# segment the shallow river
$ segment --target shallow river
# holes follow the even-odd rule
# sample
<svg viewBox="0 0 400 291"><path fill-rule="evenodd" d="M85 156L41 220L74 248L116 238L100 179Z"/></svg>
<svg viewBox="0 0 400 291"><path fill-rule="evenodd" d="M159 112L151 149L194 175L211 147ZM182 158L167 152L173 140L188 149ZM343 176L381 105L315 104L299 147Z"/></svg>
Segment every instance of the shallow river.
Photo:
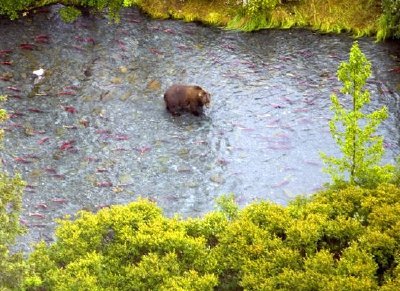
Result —
<svg viewBox="0 0 400 291"><path fill-rule="evenodd" d="M82 18L74 24L63 24L55 13L43 11L33 17L16 21L0 20L0 78L0 94L7 94L9 98L5 105L12 117L5 126L7 131L2 154L6 170L21 173L28 184L23 199L22 223L28 226L29 232L21 242L22 248L39 239L51 240L56 218L84 209L95 210L111 204L125 203L146 196L156 201L168 216L178 212L184 216L197 216L213 209L215 198L225 193L235 193L238 203L243 206L257 199L271 200L284 205L297 194L311 193L330 180L323 172L319 153L338 154L328 131L330 95L342 87L335 75L340 62L347 59L353 39L346 35L320 35L306 30L267 31L252 33L232 32L191 23L150 20L136 11L124 11L121 24L109 24L105 17ZM371 110L383 105L390 106L390 116L379 129L385 137L386 161L392 162L399 151L399 127L400 45L395 43L375 43L373 39L365 38L358 41L361 48L373 65L373 74L367 85L373 97ZM202 117L189 116L173 117L166 112L162 96L167 87L174 83L198 84L212 94L212 105ZM45 70L45 78L37 81L31 72L40 68Z"/></svg>

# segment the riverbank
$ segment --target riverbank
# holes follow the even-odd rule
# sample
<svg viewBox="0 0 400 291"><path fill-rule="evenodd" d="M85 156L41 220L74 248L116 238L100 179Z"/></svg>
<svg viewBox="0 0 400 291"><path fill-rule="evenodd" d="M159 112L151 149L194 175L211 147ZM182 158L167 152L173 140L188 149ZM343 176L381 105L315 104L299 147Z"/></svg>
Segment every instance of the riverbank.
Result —
<svg viewBox="0 0 400 291"><path fill-rule="evenodd" d="M283 1L270 11L257 15L248 16L243 10L241 1L240 3L230 1L228 2L220 0L212 1L203 1L193 0L183 1L177 0L155 1L148 1L144 0L137 4L141 9L152 17L157 18L168 18L181 19L188 22L197 21L207 24L226 27L229 29L237 29L245 31L251 31L270 28L286 29L295 27L300 28L309 28L324 33L332 33L351 32L355 37L368 36L376 36L378 29L378 21L382 11L378 1L355 0L351 2L342 0L336 1L331 0L327 1L323 0L297 1Z"/></svg>
<svg viewBox="0 0 400 291"><path fill-rule="evenodd" d="M153 18L162 19L179 19L189 22L197 21L208 25L224 27L231 30L253 31L271 28L281 29L296 28L308 28L323 33L334 33L349 32L356 37L367 36L374 36L380 40L390 37L398 37L398 15L396 6L390 7L379 0L356 0L351 2L343 0L305 0L301 1L295 0L247 0L243 1L223 0L158 0L154 1L146 0L130 0L94 1L62 0L52 0L26 1L19 0L0 4L0 15L7 15L13 19L23 15L29 15L40 7L57 4L61 4L70 7L64 11L65 20L72 21L80 14L87 13L89 9L93 11L101 11L107 9L112 21L119 19L119 12L122 7L138 7ZM76 7L82 11L70 8Z"/></svg>

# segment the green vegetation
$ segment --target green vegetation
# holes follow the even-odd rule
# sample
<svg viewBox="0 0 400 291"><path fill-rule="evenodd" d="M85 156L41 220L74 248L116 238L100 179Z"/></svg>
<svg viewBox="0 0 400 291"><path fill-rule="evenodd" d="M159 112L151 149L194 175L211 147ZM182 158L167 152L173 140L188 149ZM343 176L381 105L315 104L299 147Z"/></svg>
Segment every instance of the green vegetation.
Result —
<svg viewBox="0 0 400 291"><path fill-rule="evenodd" d="M59 11L60 16L63 21L67 23L71 23L75 21L78 17L82 15L82 12L78 9L74 7L70 6L65 6L67 7L62 7Z"/></svg>
<svg viewBox="0 0 400 291"><path fill-rule="evenodd" d="M389 37L400 38L400 0L382 0L383 12L379 19L378 30L377 36L378 40L382 40Z"/></svg>
<svg viewBox="0 0 400 291"><path fill-rule="evenodd" d="M83 211L78 214L76 220L62 220L57 230L57 241L48 247L42 242L29 257L30 274L25 278L24 288L31 290L107 290L111 287L116 290L231 290L391 290L400 283L399 255L400 233L400 189L394 185L383 184L373 190L350 186L341 190L330 190L318 193L310 198L298 198L285 207L267 202L258 202L236 212L214 211L201 218L186 219L166 218L155 204L145 200L140 200L125 206L114 206L101 210L96 214ZM224 199L222 208L232 210L236 208L232 200Z"/></svg>
<svg viewBox="0 0 400 291"><path fill-rule="evenodd" d="M242 209L235 204L233 195L218 198L219 209L199 218L165 217L159 207L144 199L125 205L112 206L93 213L81 211L74 218L70 217L60 220L56 233L57 240L52 244L40 243L25 261L21 254L10 251L17 236L23 233L19 220L24 183L19 176L12 177L0 172L0 290L384 290L395 290L400 284L400 166L396 174L392 166L377 166L384 152L381 137L375 135L376 128L387 115L386 107L367 114L361 110L370 102L369 92L363 89L372 67L355 42L350 52L349 61L341 64L338 70L338 79L343 82L342 93L351 97L349 109L342 105L336 95L331 96L334 117L330 123L331 132L343 154L342 158L323 156L335 186L306 198L298 197L285 206L265 201L254 203ZM277 2L251 1L245 5L260 5L259 9L241 7L242 18L235 19L258 30L253 19L269 13L272 20L278 7ZM122 5L121 1L105 2L88 1L82 4L98 9L98 5L116 5L111 15ZM79 13L73 6L62 11L66 20L73 20ZM219 12L207 15L210 23L218 23ZM124 5L145 5L146 0L132 2L125 0ZM2 3L1 11L11 16L13 10ZM0 123L7 119L7 112L0 109ZM190 20L197 18L193 13ZM11 6L12 2L3 2ZM392 34L398 33L394 28Z"/></svg>
<svg viewBox="0 0 400 291"><path fill-rule="evenodd" d="M119 21L119 11L124 7L136 6L151 16L157 18L171 18L182 19L186 21L200 21L208 24L222 26L232 29L238 29L246 31L251 31L268 28L306 27L326 33L350 32L357 37L368 35L375 35L380 40L392 37L400 38L400 0L355 0L350 2L346 0L291 0L287 1L271 0L216 0L212 1L206 0L136 0L2 0L0 4L0 15L7 15L13 19L26 10L33 11L38 7L59 3L69 7L75 6L79 9L86 8L95 11L107 10L111 20ZM74 19L71 7L63 13L69 21Z"/></svg>
<svg viewBox="0 0 400 291"><path fill-rule="evenodd" d="M327 164L326 172L331 175L334 184L341 184L345 179L345 175L348 175L350 184L354 184L373 187L382 182L388 181L392 178L394 169L392 165L380 166L378 164L381 160L384 154L383 141L383 137L375 135L376 130L382 120L386 119L388 115L387 109L385 106L371 113L363 113L363 107L370 102L370 94L368 90L364 90L363 88L371 74L371 65L359 48L356 41L350 51L349 62L341 62L338 72L338 79L344 84L340 92L351 97L349 109L340 103L339 98L334 94L331 95L332 109L334 116L329 124L331 133L335 141L338 145L343 155L341 158L332 157L322 154L323 161Z"/></svg>
<svg viewBox="0 0 400 291"><path fill-rule="evenodd" d="M24 183L19 176L11 177L0 169L0 271L0 290L13 289L21 285L25 268L25 263L20 253L11 253L10 248L15 242L17 236L23 233L23 229L19 223L19 217L22 205L22 194L24 187ZM4 109L0 109L0 123L3 123L7 118L7 114ZM6 96L0 96L0 101L4 101ZM2 140L3 136L3 129L0 133Z"/></svg>
<svg viewBox="0 0 400 291"><path fill-rule="evenodd" d="M4 0L0 1L0 15L6 15L10 17L12 19L16 19L18 16L18 12L22 11L26 9L32 5L35 1L36 0Z"/></svg>

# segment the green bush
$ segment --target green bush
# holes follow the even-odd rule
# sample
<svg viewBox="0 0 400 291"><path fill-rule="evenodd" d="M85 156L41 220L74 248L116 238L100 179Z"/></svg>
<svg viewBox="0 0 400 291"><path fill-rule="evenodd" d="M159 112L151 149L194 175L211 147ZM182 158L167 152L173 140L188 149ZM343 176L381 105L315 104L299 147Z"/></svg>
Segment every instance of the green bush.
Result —
<svg viewBox="0 0 400 291"><path fill-rule="evenodd" d="M200 286L198 290L204 290L211 289L218 281L213 273L217 263L211 256L204 237L188 235L185 225L182 221L176 218L169 219L163 216L160 209L148 201L141 200L126 206L114 206L108 209L100 210L97 214L81 211L75 220L62 220L56 232L57 242L48 248L41 244L30 257L32 271L26 281L26 288L44 288L48 290L62 289L69 286L77 286L78 290L95 290L106 289L111 286L119 290L173 290L178 287L184 289L191 286Z"/></svg>
<svg viewBox="0 0 400 291"><path fill-rule="evenodd" d="M25 185L18 174L12 177L3 171L1 163L0 165L0 290L11 289L17 289L21 284L25 270L25 263L20 253L10 251L11 247L13 246L18 235L22 234L24 231L19 222L19 218L22 206L22 194ZM7 113L4 109L0 109L0 123L3 123L7 118ZM5 101L6 97L0 95L0 102ZM0 130L0 141L3 137L3 130Z"/></svg>
<svg viewBox="0 0 400 291"><path fill-rule="evenodd" d="M223 200L220 211L211 212L201 218L181 219L177 217L166 218L155 204L145 200L140 200L125 206L115 206L101 210L96 214L81 211L75 219L61 220L56 233L57 241L51 245L40 244L29 257L30 274L26 277L25 286L28 290L63 290L73 287L77 290L103 290L111 287L120 290L337 290L390 290L399 283L400 233L400 189L395 185L383 184L374 189L365 189L354 185L340 190L331 189L317 193L308 198L297 198L286 207L267 202L256 202L232 214L232 207L226 207L232 202L229 197Z"/></svg>
<svg viewBox="0 0 400 291"><path fill-rule="evenodd" d="M31 10L38 7L45 5L57 4L57 2L66 6L60 9L60 14L63 20L67 22L71 22L75 21L81 14L80 8L89 8L94 9L98 11L103 11L106 9L108 10L108 14L111 20L118 22L120 18L119 13L123 6L124 0L67 0L63 1L49 0L45 1L27 0L0 0L0 15L5 15L13 19L18 18L20 12L26 10Z"/></svg>
<svg viewBox="0 0 400 291"><path fill-rule="evenodd" d="M382 6L383 12L378 22L378 26L377 39L379 40L383 40L390 37L400 38L400 0L382 0Z"/></svg>
<svg viewBox="0 0 400 291"><path fill-rule="evenodd" d="M18 12L23 10L29 7L35 0L1 0L0 3L0 15L6 15L12 19L16 19L18 16Z"/></svg>
<svg viewBox="0 0 400 291"><path fill-rule="evenodd" d="M65 6L67 7L62 7L59 11L60 16L63 21L67 23L71 23L75 21L78 17L82 15L82 12L78 9L74 7L70 6Z"/></svg>
<svg viewBox="0 0 400 291"><path fill-rule="evenodd" d="M9 289L16 289L21 284L25 270L25 263L21 253L11 252L10 249L14 245L16 237L24 232L24 231L19 222L19 217L22 205L22 194L25 184L18 175L11 177L4 172L0 172L0 271L0 290Z"/></svg>

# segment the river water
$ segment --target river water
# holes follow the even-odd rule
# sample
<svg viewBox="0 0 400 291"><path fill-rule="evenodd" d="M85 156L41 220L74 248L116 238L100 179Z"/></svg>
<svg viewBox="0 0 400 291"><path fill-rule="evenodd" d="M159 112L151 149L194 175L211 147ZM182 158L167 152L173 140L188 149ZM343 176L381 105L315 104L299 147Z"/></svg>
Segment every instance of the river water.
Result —
<svg viewBox="0 0 400 291"><path fill-rule="evenodd" d="M254 33L242 33L177 21L150 20L135 10L124 10L120 24L111 24L101 15L82 18L73 24L64 24L54 11L43 11L16 21L0 20L0 78L0 93L9 96L5 106L12 118L5 124L6 133L2 155L5 167L9 172L20 172L28 184L23 199L22 223L28 226L28 233L19 243L24 248L41 239L51 241L56 219L83 209L94 211L112 204L127 203L141 197L147 197L157 202L167 215L198 216L214 209L215 198L225 193L235 193L239 205L243 206L255 200L263 199L285 204L296 195L312 193L329 181L329 177L322 173L322 163L318 153L339 154L329 133L328 122L331 117L329 95L341 88L335 74L340 62L348 59L348 53L353 41L348 35L321 35L306 30L266 31ZM374 72L367 85L373 97L370 111L386 104L390 109L390 116L380 128L380 134L385 135L386 161L392 162L399 153L399 112L400 60L398 43L375 43L372 38L359 39L360 47L372 64ZM212 105L202 117L187 115L172 117L165 109L163 93L173 83L198 84L212 94ZM42 80L35 79L31 72L40 68L46 70Z"/></svg>

